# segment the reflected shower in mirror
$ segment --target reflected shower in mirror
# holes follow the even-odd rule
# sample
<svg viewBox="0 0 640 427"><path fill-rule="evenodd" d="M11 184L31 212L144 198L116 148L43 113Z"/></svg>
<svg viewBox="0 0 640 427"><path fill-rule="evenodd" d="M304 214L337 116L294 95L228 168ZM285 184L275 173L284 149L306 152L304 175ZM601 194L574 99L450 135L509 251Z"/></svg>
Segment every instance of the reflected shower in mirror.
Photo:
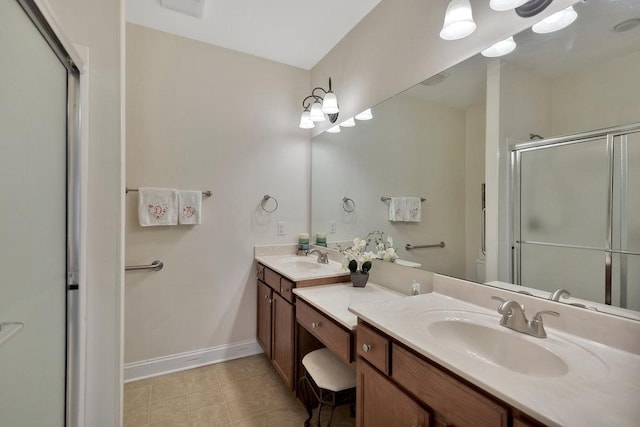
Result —
<svg viewBox="0 0 640 427"><path fill-rule="evenodd" d="M392 236L400 259L417 263L423 269L479 282L514 283L516 274L513 236L514 219L511 210L509 146L532 140L548 139L640 122L640 26L634 26L630 19L640 17L640 1L621 0L614 2L576 3L578 18L571 26L555 33L537 34L529 29L513 36L518 48L504 57L486 58L478 54L373 107L373 120L362 122L337 134L323 133L312 138L312 233L327 232L328 242L347 241L376 230ZM420 222L390 221L390 201L381 201L382 196L393 198L424 197ZM489 246L499 250L483 255L485 184L488 192L498 196L486 201L487 218L498 232L487 235ZM575 206L566 210L564 218L572 224L581 222L578 217L586 211ZM603 303L605 297L583 294L577 287L572 296ZM342 209L342 199L351 198L357 206L352 213ZM405 245L432 245L443 241L447 245L407 251ZM639 185L637 173L627 175L629 191ZM630 275L626 280L626 287L640 286ZM569 156L569 168L579 164L579 158ZM607 209L607 201L594 201L601 209ZM531 292L548 297L550 291ZM629 230L629 236L636 236L640 230ZM613 262L620 262L620 255L613 255ZM484 269L484 262L496 268Z"/></svg>

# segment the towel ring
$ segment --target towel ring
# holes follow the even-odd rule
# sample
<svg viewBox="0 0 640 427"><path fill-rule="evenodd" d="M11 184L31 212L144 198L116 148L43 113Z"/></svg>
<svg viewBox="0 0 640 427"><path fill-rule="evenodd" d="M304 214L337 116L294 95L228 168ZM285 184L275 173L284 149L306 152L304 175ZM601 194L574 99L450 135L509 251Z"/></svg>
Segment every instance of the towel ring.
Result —
<svg viewBox="0 0 640 427"><path fill-rule="evenodd" d="M354 201L353 200L353 199L346 197L344 197L342 201L343 203L343 210L348 213L350 213L354 211L356 206ZM351 205L351 207L348 206Z"/></svg>
<svg viewBox="0 0 640 427"><path fill-rule="evenodd" d="M278 207L278 200L273 197L269 195L264 195L264 196L261 202L261 206L264 211L268 213L272 213L276 211ZM271 210L270 210L265 207L266 203L271 199L275 202L275 207Z"/></svg>

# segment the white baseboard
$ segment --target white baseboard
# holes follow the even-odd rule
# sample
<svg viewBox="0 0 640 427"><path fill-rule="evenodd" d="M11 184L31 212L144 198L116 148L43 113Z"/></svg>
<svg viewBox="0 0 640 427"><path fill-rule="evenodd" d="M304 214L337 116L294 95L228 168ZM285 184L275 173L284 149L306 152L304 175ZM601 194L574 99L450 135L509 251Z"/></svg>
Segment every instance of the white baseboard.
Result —
<svg viewBox="0 0 640 427"><path fill-rule="evenodd" d="M124 365L124 383L142 379L212 364L263 353L262 349L255 339L236 343L182 353L136 362L128 363Z"/></svg>

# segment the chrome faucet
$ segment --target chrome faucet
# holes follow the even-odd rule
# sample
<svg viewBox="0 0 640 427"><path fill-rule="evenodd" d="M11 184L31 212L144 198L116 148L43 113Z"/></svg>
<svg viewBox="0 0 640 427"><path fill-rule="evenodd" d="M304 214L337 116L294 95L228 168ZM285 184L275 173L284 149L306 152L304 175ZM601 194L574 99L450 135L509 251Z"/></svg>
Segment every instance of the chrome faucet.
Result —
<svg viewBox="0 0 640 427"><path fill-rule="evenodd" d="M318 254L317 262L323 264L327 264L329 263L328 256L328 252L323 252L317 249L314 249L310 251L309 250L308 255L316 253Z"/></svg>
<svg viewBox="0 0 640 427"><path fill-rule="evenodd" d="M490 298L502 302L496 311L503 316L500 321L500 325L525 334L540 338L544 338L547 336L542 319L542 314L547 314L559 317L559 312L544 310L535 314L531 321L527 320L524 306L513 300L506 300L495 295Z"/></svg>
<svg viewBox="0 0 640 427"><path fill-rule="evenodd" d="M549 300L558 302L562 296L565 300L566 299L570 297L570 293L566 289L560 288L550 294L549 299L548 297Z"/></svg>

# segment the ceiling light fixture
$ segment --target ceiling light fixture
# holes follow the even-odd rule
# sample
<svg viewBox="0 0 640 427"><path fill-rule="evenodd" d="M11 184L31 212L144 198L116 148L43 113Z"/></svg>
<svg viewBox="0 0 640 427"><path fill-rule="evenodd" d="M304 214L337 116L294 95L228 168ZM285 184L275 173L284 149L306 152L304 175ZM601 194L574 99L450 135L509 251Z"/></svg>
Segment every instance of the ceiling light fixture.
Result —
<svg viewBox="0 0 640 427"><path fill-rule="evenodd" d="M353 117L351 117L340 124L340 126L345 127L352 127L356 126L356 123Z"/></svg>
<svg viewBox="0 0 640 427"><path fill-rule="evenodd" d="M442 30L440 32L440 37L445 40L457 40L468 36L474 32L476 28L476 24L473 19L471 6L468 0L450 0L446 10L444 22Z"/></svg>
<svg viewBox="0 0 640 427"><path fill-rule="evenodd" d="M613 29L614 32L619 33L631 30L639 26L640 24L640 18L632 18L634 19L629 19L619 23L614 26Z"/></svg>
<svg viewBox="0 0 640 427"><path fill-rule="evenodd" d="M340 125L336 125L326 130L326 132L331 133L340 133L341 131Z"/></svg>
<svg viewBox="0 0 640 427"><path fill-rule="evenodd" d="M315 126L314 122L321 122L326 120L325 113L330 123L336 123L339 113L339 108L336 96L332 89L332 82L330 77L328 91L320 87L314 88L309 96L305 97L302 102L303 108L303 112L301 116L299 127L305 129L309 129ZM310 126L309 121L314 125Z"/></svg>
<svg viewBox="0 0 640 427"><path fill-rule="evenodd" d="M536 33L543 34L554 32L567 27L577 19L577 13L571 5L569 7L561 11L551 15L532 26L532 30Z"/></svg>
<svg viewBox="0 0 640 427"><path fill-rule="evenodd" d="M492 10L499 11L506 11L514 9L528 2L530 0L490 0L490 6Z"/></svg>
<svg viewBox="0 0 640 427"><path fill-rule="evenodd" d="M490 47L480 52L484 57L498 57L506 55L512 52L516 48L516 44L512 36L511 37L496 43Z"/></svg>
<svg viewBox="0 0 640 427"><path fill-rule="evenodd" d="M553 0L531 0L520 6L515 9L517 15L524 18L532 17L540 13L545 9L551 4Z"/></svg>
<svg viewBox="0 0 640 427"><path fill-rule="evenodd" d="M370 108L369 108L360 113L353 117L357 120L365 121L367 120L371 120L373 117L372 113Z"/></svg>

